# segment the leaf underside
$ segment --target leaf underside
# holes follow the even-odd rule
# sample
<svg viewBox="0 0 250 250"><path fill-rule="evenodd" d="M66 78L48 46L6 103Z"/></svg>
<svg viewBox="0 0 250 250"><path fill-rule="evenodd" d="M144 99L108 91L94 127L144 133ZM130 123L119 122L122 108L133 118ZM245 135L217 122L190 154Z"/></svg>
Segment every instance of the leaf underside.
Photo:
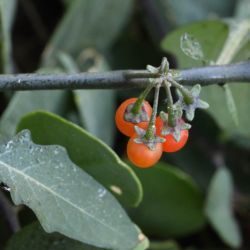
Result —
<svg viewBox="0 0 250 250"><path fill-rule="evenodd" d="M138 230L128 217L120 205L108 191L91 177L71 162L64 148L55 145L49 146L43 146L34 144L31 140L29 130L24 130L17 135L9 142L0 146L0 180L10 188L10 192L12 199L16 205L20 204L24 204L31 208L35 213L46 232L59 232L71 238L90 244L97 246L115 249L134 249L139 243L138 234Z"/></svg>

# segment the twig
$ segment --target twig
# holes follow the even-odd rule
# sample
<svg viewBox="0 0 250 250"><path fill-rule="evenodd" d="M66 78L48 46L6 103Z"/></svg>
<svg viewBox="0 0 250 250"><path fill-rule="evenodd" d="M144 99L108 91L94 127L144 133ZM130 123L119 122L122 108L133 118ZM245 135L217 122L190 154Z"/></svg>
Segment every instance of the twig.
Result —
<svg viewBox="0 0 250 250"><path fill-rule="evenodd" d="M150 82L150 78L157 78L158 76L145 70L120 70L118 71L112 71L100 73L90 73L64 74L35 74L0 75L0 91L9 90L34 90L57 89L116 89L139 88L146 87ZM236 82L246 82L250 83L250 60L242 63L225 65L204 67L182 70L170 70L173 79L184 85L193 85L198 83L203 86L207 85L216 84Z"/></svg>
<svg viewBox="0 0 250 250"><path fill-rule="evenodd" d="M250 61L242 62L241 63L224 65L216 66L203 67L199 68L190 69L179 71L179 75L174 79L184 85L192 85L198 83L200 83L202 86L207 85L224 83L241 82L250 82Z"/></svg>

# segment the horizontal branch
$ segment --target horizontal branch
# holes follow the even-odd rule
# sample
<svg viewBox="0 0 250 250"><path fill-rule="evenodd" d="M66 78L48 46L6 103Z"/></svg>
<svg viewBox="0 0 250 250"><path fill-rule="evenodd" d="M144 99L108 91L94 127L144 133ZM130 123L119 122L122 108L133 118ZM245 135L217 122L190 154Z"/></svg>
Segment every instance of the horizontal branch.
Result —
<svg viewBox="0 0 250 250"><path fill-rule="evenodd" d="M182 84L187 85L192 85L198 83L202 85L207 85L224 83L241 82L250 82L250 61L241 62L241 63L225 65L217 66L213 66L197 68L178 71L177 75L175 78L175 80Z"/></svg>
<svg viewBox="0 0 250 250"><path fill-rule="evenodd" d="M149 79L158 77L157 75L144 70L119 70L117 71L112 71L100 73L91 73L65 74L27 74L5 75L0 75L0 91L9 90L34 90L57 89L115 89L138 88L146 87L150 81ZM202 85L236 82L250 82L250 61L228 65L216 66L212 66L182 70L171 70L174 79L184 85L192 85L198 83Z"/></svg>
<svg viewBox="0 0 250 250"><path fill-rule="evenodd" d="M0 75L0 91L7 90L35 90L58 89L103 89L136 88L140 88L146 86L149 82L149 78L129 78L130 73L134 74L134 72L129 70L128 71L124 71L114 71L98 73L87 73L89 72L82 73L68 74L64 73L56 74L28 74L6 75ZM145 71L135 71L135 74L139 73L139 77Z"/></svg>

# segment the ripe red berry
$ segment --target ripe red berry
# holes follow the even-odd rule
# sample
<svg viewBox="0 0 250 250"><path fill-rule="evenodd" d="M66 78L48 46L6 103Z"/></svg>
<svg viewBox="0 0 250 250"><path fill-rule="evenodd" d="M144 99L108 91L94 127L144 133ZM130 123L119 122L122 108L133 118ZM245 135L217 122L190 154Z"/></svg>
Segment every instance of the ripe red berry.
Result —
<svg viewBox="0 0 250 250"><path fill-rule="evenodd" d="M181 130L181 134L179 142L178 140L177 142L172 134L164 135L161 134L161 133L164 123L160 117L157 117L156 122L156 134L166 139L162 146L164 152L168 152L169 153L178 151L182 148L184 147L187 142L189 135L189 131L187 130Z"/></svg>
<svg viewBox="0 0 250 250"><path fill-rule="evenodd" d="M154 150L150 149L147 145L143 144L139 144L134 141L134 140L137 136L135 133L129 140L127 147L127 154L130 161L135 165L141 168L147 168L151 167L158 162L161 157L162 153L162 143L156 143L155 148Z"/></svg>
<svg viewBox="0 0 250 250"><path fill-rule="evenodd" d="M130 137L135 133L134 128L135 125L141 128L146 129L148 125L148 121L144 121L137 123L135 123L128 121L125 120L125 114L127 111L128 106L135 103L137 99L138 98L131 98L126 100L118 107L118 108L116 112L115 119L116 125L119 130L125 135ZM150 104L146 101L143 101L142 107L141 108L141 112L146 112L149 118L150 117L152 113L152 108Z"/></svg>

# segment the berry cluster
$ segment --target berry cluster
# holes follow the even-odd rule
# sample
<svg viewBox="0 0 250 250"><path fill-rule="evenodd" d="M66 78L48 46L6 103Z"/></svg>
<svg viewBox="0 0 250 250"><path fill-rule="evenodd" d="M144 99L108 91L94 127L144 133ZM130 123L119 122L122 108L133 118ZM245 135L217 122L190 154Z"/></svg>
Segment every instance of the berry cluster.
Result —
<svg viewBox="0 0 250 250"><path fill-rule="evenodd" d="M163 152L171 153L179 150L184 147L188 139L191 125L185 122L183 118L183 110L187 120L192 121L194 117L195 108L209 108L208 104L200 99L199 96L201 90L201 86L197 84L190 90L184 87L174 80L168 66L168 62L166 58L163 58L161 66L157 68L150 66L147 67L148 71L158 77L152 78L149 85L138 98L131 98L123 102L116 111L115 119L117 128L125 135L130 137L127 146L127 153L128 157L133 164L142 168L147 168L152 166L159 161ZM158 117L157 112L159 93L161 87L165 87L167 98L166 112L161 111ZM151 106L145 99L152 88L155 88L154 102L153 109ZM178 99L174 104L170 87L174 87L177 91Z"/></svg>

